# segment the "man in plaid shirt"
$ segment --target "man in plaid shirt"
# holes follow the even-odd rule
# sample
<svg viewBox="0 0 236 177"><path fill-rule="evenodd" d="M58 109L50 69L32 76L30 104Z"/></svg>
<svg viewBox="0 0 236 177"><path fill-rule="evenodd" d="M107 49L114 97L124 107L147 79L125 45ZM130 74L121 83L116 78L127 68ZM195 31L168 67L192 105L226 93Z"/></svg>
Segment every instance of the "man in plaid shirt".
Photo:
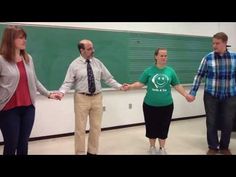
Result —
<svg viewBox="0 0 236 177"><path fill-rule="evenodd" d="M214 51L210 53L203 58L199 67L198 72L194 79L193 85L191 89L190 94L188 101L194 101L197 91L201 82L202 78L205 78L204 103L206 114L207 138L208 146L209 150L207 152L208 155L213 155L219 152L225 155L231 155L229 148L230 138L233 125L233 121L236 114L236 53L227 50L227 45L228 37L224 32L219 32L213 36L213 47ZM219 115L221 115L220 119L221 135L219 142L217 131L219 126L217 124Z"/></svg>

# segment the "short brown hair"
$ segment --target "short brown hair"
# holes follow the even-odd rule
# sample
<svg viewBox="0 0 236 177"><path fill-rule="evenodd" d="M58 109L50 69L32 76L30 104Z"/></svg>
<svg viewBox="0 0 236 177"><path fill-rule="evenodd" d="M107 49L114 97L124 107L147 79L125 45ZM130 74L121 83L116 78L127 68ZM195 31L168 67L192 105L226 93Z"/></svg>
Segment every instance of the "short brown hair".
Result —
<svg viewBox="0 0 236 177"><path fill-rule="evenodd" d="M27 35L23 28L22 28L18 26L10 25L6 27L3 33L0 49L0 53L7 61L11 62L15 62L15 52L16 50L14 42L16 38L17 38L21 35L23 35L26 39ZM21 50L20 53L23 57L27 64L29 61L29 57L26 51L25 50Z"/></svg>
<svg viewBox="0 0 236 177"><path fill-rule="evenodd" d="M220 32L216 33L213 37L213 38L220 39L224 42L226 42L226 44L228 40L228 36L223 32Z"/></svg>

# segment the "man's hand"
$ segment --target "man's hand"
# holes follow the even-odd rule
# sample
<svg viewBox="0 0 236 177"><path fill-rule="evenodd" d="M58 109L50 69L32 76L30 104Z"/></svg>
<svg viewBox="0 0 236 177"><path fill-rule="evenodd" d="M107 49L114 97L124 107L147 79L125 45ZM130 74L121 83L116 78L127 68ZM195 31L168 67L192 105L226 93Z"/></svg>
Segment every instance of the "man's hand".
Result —
<svg viewBox="0 0 236 177"><path fill-rule="evenodd" d="M129 84L125 83L121 86L120 90L121 89L122 91L126 91L129 90Z"/></svg>
<svg viewBox="0 0 236 177"><path fill-rule="evenodd" d="M195 100L195 96L193 96L189 94L185 97L188 102L193 102Z"/></svg>

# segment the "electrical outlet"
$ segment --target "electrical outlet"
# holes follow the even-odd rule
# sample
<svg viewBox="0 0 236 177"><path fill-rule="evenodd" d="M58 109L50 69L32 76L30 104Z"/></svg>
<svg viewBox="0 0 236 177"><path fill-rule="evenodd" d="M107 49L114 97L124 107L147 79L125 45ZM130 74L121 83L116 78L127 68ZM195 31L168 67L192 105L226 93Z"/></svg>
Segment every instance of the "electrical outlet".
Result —
<svg viewBox="0 0 236 177"><path fill-rule="evenodd" d="M103 111L106 111L106 107L104 105L103 107Z"/></svg>
<svg viewBox="0 0 236 177"><path fill-rule="evenodd" d="M129 109L132 109L132 104L129 104Z"/></svg>

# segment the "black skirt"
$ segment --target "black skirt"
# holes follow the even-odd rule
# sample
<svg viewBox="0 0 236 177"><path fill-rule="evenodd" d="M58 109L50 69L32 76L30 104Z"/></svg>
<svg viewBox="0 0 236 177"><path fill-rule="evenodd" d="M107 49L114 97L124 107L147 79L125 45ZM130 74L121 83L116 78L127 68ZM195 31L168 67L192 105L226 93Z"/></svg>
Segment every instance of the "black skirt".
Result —
<svg viewBox="0 0 236 177"><path fill-rule="evenodd" d="M165 139L168 137L168 133L171 120L174 108L173 103L171 105L158 107L154 106L147 105L146 103L143 103L143 107L144 117L146 129L146 137L153 139L159 138L160 139Z"/></svg>

